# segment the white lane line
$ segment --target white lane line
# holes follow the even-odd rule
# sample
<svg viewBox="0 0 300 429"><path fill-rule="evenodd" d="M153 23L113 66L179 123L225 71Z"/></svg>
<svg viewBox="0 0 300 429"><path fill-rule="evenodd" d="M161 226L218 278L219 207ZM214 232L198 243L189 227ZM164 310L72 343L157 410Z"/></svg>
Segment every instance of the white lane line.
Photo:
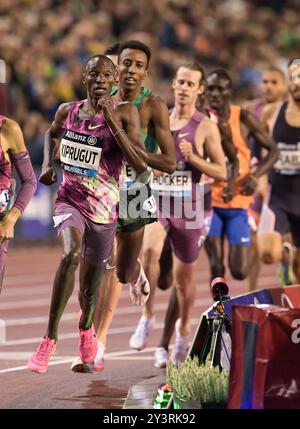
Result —
<svg viewBox="0 0 300 429"><path fill-rule="evenodd" d="M22 339L20 340L15 340L7 341L0 345L1 349L6 346L12 346L30 344L38 343L42 340L42 335L39 337ZM136 329L136 324L131 326L120 327L114 328L110 328L108 331L108 335L116 335L126 333L131 333ZM78 338L78 333L70 333L64 334L59 335L59 340L65 340L69 339ZM164 326L164 322L155 322L154 330L162 329ZM200 319L200 314L198 319L191 319L191 324L194 325L198 324Z"/></svg>
<svg viewBox="0 0 300 429"><path fill-rule="evenodd" d="M125 350L121 351L108 353L105 355L107 359L114 358L118 357L119 358L123 356L145 353L155 351L156 347L150 347L138 352L139 351L128 349L130 350ZM65 358L57 361L53 361L55 360L49 362L49 366L53 366L73 362L76 356L72 356L74 357ZM20 371L24 370L28 370L28 369L27 365L22 365L24 366L21 366L0 370L0 374L1 374Z"/></svg>
<svg viewBox="0 0 300 429"><path fill-rule="evenodd" d="M0 310L8 310L17 309L30 308L34 309L36 307L45 306L49 306L50 304L51 299L50 294L48 298L38 299L24 300L2 303L0 303ZM75 294L75 296L71 296L71 297L68 303L74 303L78 302L78 298Z"/></svg>
<svg viewBox="0 0 300 429"><path fill-rule="evenodd" d="M1 297L0 310L10 310L22 308L35 308L50 305L52 285L49 283L49 288L43 289L42 285L33 289L30 285L26 288L11 290L12 291L3 289ZM266 286L273 285L272 287L276 287L277 283L277 279L276 276L265 276L258 279L258 290L262 289ZM240 293L247 293L247 287L240 282L235 282L229 286L229 291L233 297L232 291L240 290ZM208 286L204 288L202 284L208 285L208 279L204 280L200 279L198 282L197 292L208 292ZM71 297L72 303L77 302L77 291L80 283L76 282L74 296ZM18 295L23 295L22 299L14 301L3 301L7 297L20 296ZM121 293L121 299L129 296L128 290L125 287ZM36 294L45 295L45 298L39 298L31 299L35 295L34 291L35 290ZM165 292L158 290L156 291L160 294Z"/></svg>
<svg viewBox="0 0 300 429"><path fill-rule="evenodd" d="M33 317L23 318L7 319L3 318L7 327L18 326L23 326L41 324L48 322L48 316L44 316L42 317ZM134 305L129 306L117 308L116 316L121 315L130 314L134 314L138 312L139 308ZM62 321L77 320L78 312L74 312L70 313L67 313L62 316ZM212 301L206 298L196 299L194 306L200 306L210 304ZM158 303L154 305L154 310L157 311L166 310L168 303Z"/></svg>

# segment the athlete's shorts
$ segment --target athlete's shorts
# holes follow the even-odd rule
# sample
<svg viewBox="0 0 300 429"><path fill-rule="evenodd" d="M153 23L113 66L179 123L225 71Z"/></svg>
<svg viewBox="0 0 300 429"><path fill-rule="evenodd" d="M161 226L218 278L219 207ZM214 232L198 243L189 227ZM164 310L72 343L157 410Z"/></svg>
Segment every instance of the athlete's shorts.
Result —
<svg viewBox="0 0 300 429"><path fill-rule="evenodd" d="M110 258L116 232L116 223L104 224L98 224L90 220L81 214L80 211L70 204L64 203L58 203L55 207L55 211L53 219L59 235L64 228L69 227L73 227L80 231L82 235L82 242L81 257L94 266L105 267L107 262Z"/></svg>
<svg viewBox="0 0 300 429"><path fill-rule="evenodd" d="M300 216L296 213L291 213L289 209L289 205L285 204L286 203L279 198L275 197L277 196L272 194L269 203L269 207L274 213L276 218L275 223L275 231L279 232L282 235L288 232L290 232L292 236L293 242L296 248L300 248Z"/></svg>
<svg viewBox="0 0 300 429"><path fill-rule="evenodd" d="M164 227L170 240L172 245L172 249L177 258L181 261L185 263L191 263L196 261L198 257L201 244L201 229L202 225L192 228L187 228L187 219L181 218L176 218L172 217L168 218L163 217L161 212L159 212L159 220Z"/></svg>
<svg viewBox="0 0 300 429"><path fill-rule="evenodd" d="M247 211L246 209L227 209L214 207L212 220L208 236L213 237L222 237L226 236L230 244L232 245L251 246L251 240L250 227L249 227Z"/></svg>
<svg viewBox="0 0 300 429"><path fill-rule="evenodd" d="M1 291L4 275L4 273L5 267L7 254L9 242L9 240L5 240L1 245L0 243L0 293Z"/></svg>
<svg viewBox="0 0 300 429"><path fill-rule="evenodd" d="M212 216L212 210L204 211L204 224L200 227L199 234L198 233L191 236L186 234L186 240L193 240L189 244L187 251L192 254L187 256L187 254L183 255L180 247L181 245L181 238L179 235L177 230L173 228L173 224L169 224L170 219L160 219L160 221L164 226L167 230L167 234L164 243L162 253L168 251L173 251L178 258L180 260L184 262L193 262L198 259L198 254L204 242L210 228ZM184 241L184 245L186 248L186 241Z"/></svg>
<svg viewBox="0 0 300 429"><path fill-rule="evenodd" d="M117 232L133 232L140 229L146 225L156 221L158 217L156 201L151 190L150 184L146 184L138 189L120 190L119 217L117 223Z"/></svg>

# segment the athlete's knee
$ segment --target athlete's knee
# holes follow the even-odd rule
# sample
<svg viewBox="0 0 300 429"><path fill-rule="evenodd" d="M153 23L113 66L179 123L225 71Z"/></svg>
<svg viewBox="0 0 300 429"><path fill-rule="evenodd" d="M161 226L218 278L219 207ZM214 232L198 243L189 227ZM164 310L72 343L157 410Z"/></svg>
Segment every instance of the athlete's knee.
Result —
<svg viewBox="0 0 300 429"><path fill-rule="evenodd" d="M156 251L152 249L147 249L147 250L143 252L143 267L145 271L145 272L149 272L153 267L157 267L158 269L159 264L159 260L160 256L157 251Z"/></svg>
<svg viewBox="0 0 300 429"><path fill-rule="evenodd" d="M274 231L274 232L258 234L257 239L257 245L259 256L262 262L266 264L273 264L279 262L282 258L282 238L279 233Z"/></svg>
<svg viewBox="0 0 300 429"><path fill-rule="evenodd" d="M234 279L239 280L245 280L248 275L248 271L249 271L247 267L231 267L231 274Z"/></svg>
<svg viewBox="0 0 300 429"><path fill-rule="evenodd" d="M64 267L68 269L74 269L74 270L78 267L80 260L80 249L75 247L65 252L64 252L61 260Z"/></svg>
<svg viewBox="0 0 300 429"><path fill-rule="evenodd" d="M119 282L124 283L129 283L132 279L131 280L132 275L132 271L129 269L124 267L119 267L116 272Z"/></svg>

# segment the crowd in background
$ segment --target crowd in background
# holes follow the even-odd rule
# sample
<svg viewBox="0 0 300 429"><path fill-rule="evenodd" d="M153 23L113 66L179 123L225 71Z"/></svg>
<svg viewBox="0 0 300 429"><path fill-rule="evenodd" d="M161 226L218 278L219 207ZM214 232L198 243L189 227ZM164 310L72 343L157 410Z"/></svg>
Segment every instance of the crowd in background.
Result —
<svg viewBox="0 0 300 429"><path fill-rule="evenodd" d="M175 69L187 58L197 58L207 70L220 66L228 69L233 79L236 99L247 99L257 97L261 70L269 63L284 68L289 58L298 56L300 48L300 2L296 0L175 0L168 1L156 0L75 0L0 0L0 58L5 60L7 67L7 79L6 94L2 93L2 106L7 101L6 113L21 124L34 165L41 165L43 136L59 103L85 97L81 82L81 75L83 62L92 55L104 52L105 48L114 42L135 39L141 40L151 47L153 54L150 70L150 86L171 105L172 95L170 84Z"/></svg>

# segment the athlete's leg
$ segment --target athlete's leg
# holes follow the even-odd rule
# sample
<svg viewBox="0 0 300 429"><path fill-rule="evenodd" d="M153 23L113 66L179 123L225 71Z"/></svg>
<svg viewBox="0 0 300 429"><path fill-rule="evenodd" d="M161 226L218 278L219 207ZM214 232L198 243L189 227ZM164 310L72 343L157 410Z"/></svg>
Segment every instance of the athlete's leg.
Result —
<svg viewBox="0 0 300 429"><path fill-rule="evenodd" d="M62 246L63 254L55 276L52 294L49 317L48 325L46 333L46 337L57 340L58 326L62 315L69 299L73 292L75 279L75 272L78 266L80 260L81 238L81 232L77 229L73 227L67 227L61 230L59 239Z"/></svg>
<svg viewBox="0 0 300 429"><path fill-rule="evenodd" d="M150 295L143 309L143 316L148 319L152 317L154 313L153 309L154 299L157 282L159 266L159 261L164 243L164 240L166 236L166 232L164 226L160 222L156 222L146 226L144 241L143 246L143 257L142 255L143 266L150 285Z"/></svg>
<svg viewBox="0 0 300 429"><path fill-rule="evenodd" d="M116 246L115 245L113 251L106 270L101 280L99 288L97 302L95 307L94 316L94 325L97 332L97 338L105 347L106 341L107 332L110 326L121 294L122 288L122 284L118 281L116 276L115 257Z"/></svg>
<svg viewBox="0 0 300 429"><path fill-rule="evenodd" d="M300 282L300 217L296 216L290 216L290 221L291 235L292 241L296 249L294 252L293 259L293 270L296 282L299 284Z"/></svg>
<svg viewBox="0 0 300 429"><path fill-rule="evenodd" d="M166 290L173 285L173 255L170 237L166 236L164 244L161 255L159 261L159 273L157 281L157 286L162 290Z"/></svg>
<svg viewBox="0 0 300 429"><path fill-rule="evenodd" d="M117 255L116 260L117 272L117 276L120 282L123 283L135 282L139 276L141 267L138 261L139 256L142 248L144 233L144 226L136 231L128 232L118 232L117 237Z"/></svg>
<svg viewBox="0 0 300 429"><path fill-rule="evenodd" d="M300 248L296 248L296 250L294 253L293 269L296 279L297 284L300 284Z"/></svg>
<svg viewBox="0 0 300 429"><path fill-rule="evenodd" d="M0 244L0 294L2 289L4 274L6 261L7 253L9 242L9 240L5 240L4 242Z"/></svg>
<svg viewBox="0 0 300 429"><path fill-rule="evenodd" d="M209 261L210 266L211 280L217 277L224 277L225 273L224 258L223 241L223 237L224 221L222 215L223 212L220 209L214 208L209 232L204 243L204 247L206 251Z"/></svg>
<svg viewBox="0 0 300 429"><path fill-rule="evenodd" d="M224 277L225 273L224 258L223 241L223 237L213 236L208 236L204 243L204 247L206 251L209 261L210 266L211 280L217 277Z"/></svg>
<svg viewBox="0 0 300 429"><path fill-rule="evenodd" d="M80 269L80 285L78 295L80 305L82 313L79 323L79 328L85 330L89 329L92 325L93 321L93 315L96 302L97 298L97 292L100 281L104 271L105 267L96 266L85 260L81 258Z"/></svg>
<svg viewBox="0 0 300 429"><path fill-rule="evenodd" d="M260 270L260 260L258 251L257 246L257 233L253 231L252 230L251 237L251 242L249 258L250 260L249 266L248 283L248 291L252 291L256 289L258 275Z"/></svg>
<svg viewBox="0 0 300 429"><path fill-rule="evenodd" d="M283 243L282 236L290 230L290 225L288 215L286 210L287 209L283 207L281 202L271 193L271 197L269 207L273 212L275 216L275 222L274 231L271 231L257 234L257 238L258 250L260 258L265 264L273 264L278 262L282 260L283 254Z"/></svg>
<svg viewBox="0 0 300 429"><path fill-rule="evenodd" d="M249 269L249 262L250 246L237 245L229 244L229 265L232 277L238 280L243 280L247 277Z"/></svg>
<svg viewBox="0 0 300 429"><path fill-rule="evenodd" d="M49 359L56 349L57 333L60 320L67 303L73 291L74 287L75 272L80 260L80 250L82 233L74 227L67 226L60 231L60 239L63 249L63 255L60 264L56 273L53 287L47 331L45 336L41 341L36 351L31 357L28 362L28 368L35 372L42 373L47 372Z"/></svg>
<svg viewBox="0 0 300 429"><path fill-rule="evenodd" d="M193 305L195 299L196 289L196 285L193 281L194 273L196 262L188 263L183 262L175 256L174 259L174 285L177 291L177 296L179 307L181 323L179 329L180 334L183 336L187 336L190 331L190 322Z"/></svg>
<svg viewBox="0 0 300 429"><path fill-rule="evenodd" d="M174 330L176 320L179 318L179 303L177 297L177 289L173 286L171 293L167 310L165 316L164 322L164 326L160 341L157 347L162 347L167 350L169 346Z"/></svg>
<svg viewBox="0 0 300 429"><path fill-rule="evenodd" d="M143 255L142 259L146 275L150 285L150 295L143 309L142 315L133 334L132 335L129 342L131 348L138 350L142 350L146 347L149 334L154 324L154 315L153 308L154 298L157 281L159 265L158 264L166 233L163 226L159 221L146 226L146 228L143 246Z"/></svg>

